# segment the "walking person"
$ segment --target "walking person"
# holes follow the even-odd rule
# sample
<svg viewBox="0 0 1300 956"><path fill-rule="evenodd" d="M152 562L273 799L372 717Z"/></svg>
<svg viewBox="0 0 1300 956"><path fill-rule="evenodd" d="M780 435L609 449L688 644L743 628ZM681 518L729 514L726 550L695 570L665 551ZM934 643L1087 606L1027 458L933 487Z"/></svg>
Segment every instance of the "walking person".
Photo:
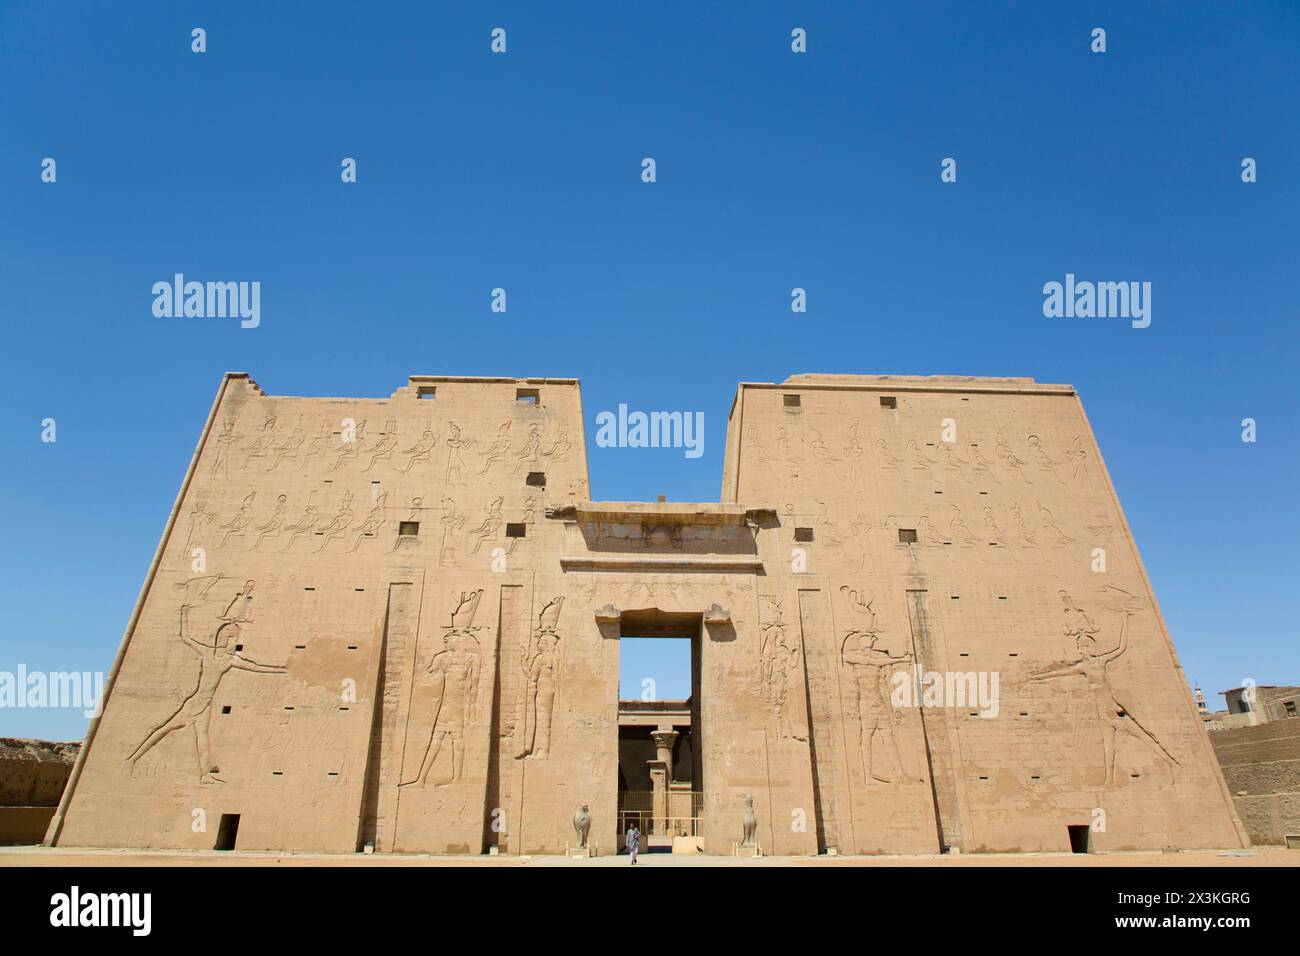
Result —
<svg viewBox="0 0 1300 956"><path fill-rule="evenodd" d="M625 842L631 856L631 861L632 865L636 865L639 849L640 832L636 825L635 821L630 821L625 836Z"/></svg>

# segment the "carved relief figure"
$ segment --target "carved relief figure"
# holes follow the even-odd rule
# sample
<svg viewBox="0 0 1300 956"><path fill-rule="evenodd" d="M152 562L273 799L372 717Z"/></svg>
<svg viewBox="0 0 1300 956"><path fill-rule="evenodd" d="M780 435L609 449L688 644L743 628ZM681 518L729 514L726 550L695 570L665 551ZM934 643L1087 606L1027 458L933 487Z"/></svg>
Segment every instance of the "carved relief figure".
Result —
<svg viewBox="0 0 1300 956"><path fill-rule="evenodd" d="M1032 482L1023 470L1026 463L1015 455L1002 432L998 432L995 450L996 456L1006 467L1020 475L1027 482Z"/></svg>
<svg viewBox="0 0 1300 956"><path fill-rule="evenodd" d="M265 538L278 537L285 520L287 504L287 496L282 494L277 497L276 505L272 515L266 523L257 527L258 535L253 546L253 550L257 550Z"/></svg>
<svg viewBox="0 0 1300 956"><path fill-rule="evenodd" d="M357 536L353 546L349 549L349 553L356 552L365 537L373 537L378 531L382 524L384 507L388 493L382 493L376 500L374 506L363 521L355 530Z"/></svg>
<svg viewBox="0 0 1300 956"><path fill-rule="evenodd" d="M268 468L268 472L273 471L283 462L296 458L305 438L303 430L299 427L294 429L284 443L275 448L276 456Z"/></svg>
<svg viewBox="0 0 1300 956"><path fill-rule="evenodd" d="M285 530L290 533L289 539L282 551L282 553L290 550L298 538L312 533L319 518L319 509L314 505L313 500L315 492L309 493L309 500L303 512L294 523L286 526Z"/></svg>
<svg viewBox="0 0 1300 956"><path fill-rule="evenodd" d="M859 427L858 423L854 423L850 426L844 450L844 454L847 461L847 469L846 484L851 491L858 491L864 489L864 458L865 450L859 438L858 431Z"/></svg>
<svg viewBox="0 0 1300 956"><path fill-rule="evenodd" d="M318 434L308 445L306 452L303 456L300 465L300 470L306 470L313 460L323 452L330 439L331 424L327 421L322 423Z"/></svg>
<svg viewBox="0 0 1300 956"><path fill-rule="evenodd" d="M555 596L540 611L536 640L526 649L522 663L526 680L525 695L525 717L520 749L516 758L544 759L548 756L558 683L559 663L559 636L557 632L559 616L564 602L563 596Z"/></svg>
<svg viewBox="0 0 1300 956"><path fill-rule="evenodd" d="M443 566L454 566L458 563L458 559L455 543L456 534L466 521L466 517L458 511L455 501L446 497L442 501L443 514L441 519L442 531L439 553L439 564Z"/></svg>
<svg viewBox="0 0 1300 956"><path fill-rule="evenodd" d="M403 474L408 474L417 461L428 461L437 442L437 434L427 423L419 440L411 447L407 449L402 453L410 456L405 465L401 470Z"/></svg>
<svg viewBox="0 0 1300 956"><path fill-rule="evenodd" d="M487 474L492 465L503 460L509 451L510 445L509 433L511 425L511 421L506 421L499 427L497 436L490 447L484 453L482 467L478 473L480 477Z"/></svg>
<svg viewBox="0 0 1300 956"><path fill-rule="evenodd" d="M479 629L472 624L483 590L462 593L451 617L451 626L444 626L443 647L426 662L425 672L434 678L432 686L432 721L430 735L418 773L414 779L402 781L400 786L426 785L431 771L445 744L449 749L451 766L450 778L433 783L435 787L458 782L463 772L465 730L477 718L477 712L481 651L473 632Z"/></svg>
<svg viewBox="0 0 1300 956"><path fill-rule="evenodd" d="M991 463L982 453L976 443L972 442L969 446L970 456L969 462L973 475L977 478L984 477L995 483L1000 483L996 477Z"/></svg>
<svg viewBox="0 0 1300 956"><path fill-rule="evenodd" d="M1159 759L1166 761L1171 771L1180 764L1149 730L1134 718L1127 707L1120 703L1111 687L1107 671L1109 664L1124 654L1128 645L1130 619L1142 607L1134 596L1118 588L1108 586L1104 591L1102 606L1121 615L1120 632L1116 646L1108 651L1099 650L1097 637L1102 630L1081 607L1077 607L1066 590L1059 591L1064 606L1065 622L1062 633L1075 641L1079 659L1032 674L1029 679L1033 681L1049 680L1073 676L1083 676L1096 708L1096 715L1101 731L1106 787L1115 783L1116 734L1123 733L1142 743Z"/></svg>
<svg viewBox="0 0 1300 956"><path fill-rule="evenodd" d="M529 433L524 445L516 457L516 462L511 474L516 474L526 465L533 465L537 463L541 438L540 427L537 423L531 423L529 427Z"/></svg>
<svg viewBox="0 0 1300 956"><path fill-rule="evenodd" d="M252 519L251 512L256 493L251 491L245 498L237 514L228 522L219 528L225 533L218 547L219 549L224 547L232 536L242 536L245 530Z"/></svg>
<svg viewBox="0 0 1300 956"><path fill-rule="evenodd" d="M462 449L466 449L473 444L473 438L462 438L459 428L454 422L450 424L451 433L446 441L448 448L448 456L445 482L449 485L463 485L462 472L464 465L462 454Z"/></svg>
<svg viewBox="0 0 1300 956"><path fill-rule="evenodd" d="M776 736L785 739L807 740L804 728L797 725L793 717L797 710L790 698L801 691L798 685L800 648L798 638L788 638L783 620L780 602L772 595L762 595L768 607L766 618L761 625L760 664L771 722Z"/></svg>
<svg viewBox="0 0 1300 956"><path fill-rule="evenodd" d="M197 498L193 509L189 514L190 524L185 545L185 549L188 555L197 531L200 525L206 525L211 523L215 517L213 513L206 511L204 498Z"/></svg>
<svg viewBox="0 0 1300 956"><path fill-rule="evenodd" d="M548 449L542 453L542 458L550 465L566 461L571 444L567 434L567 426L561 426L560 435L557 441Z"/></svg>
<svg viewBox="0 0 1300 956"><path fill-rule="evenodd" d="M249 468L254 458L264 457L271 448L274 440L274 431L276 419L273 414L265 420L262 433L258 435L247 451L242 466L245 471Z"/></svg>
<svg viewBox="0 0 1300 956"><path fill-rule="evenodd" d="M475 555L484 543L494 537L503 523L501 512L504 502L504 496L498 496L491 504L481 524L467 533L476 540L470 552Z"/></svg>
<svg viewBox="0 0 1300 956"><path fill-rule="evenodd" d="M351 441L344 440L344 436L340 433L342 448L334 464L329 470L336 471L342 466L344 462L357 457L361 446L363 443L367 421L363 420L356 425L354 432L351 436Z"/></svg>
<svg viewBox="0 0 1300 956"><path fill-rule="evenodd" d="M842 642L841 659L849 680L848 712L846 716L854 737L857 754L868 783L892 783L904 774L894 731L895 711L882 685L895 664L910 659L910 654L894 655L875 647L882 631L877 625L871 601L865 601L857 590L845 586L840 590L855 621ZM872 757L877 741L891 764L883 772Z"/></svg>
<svg viewBox="0 0 1300 956"><path fill-rule="evenodd" d="M223 424L221 433L217 436L217 446L212 469L212 476L224 475L228 473L229 456L237 438L234 431L235 423L234 419L227 419Z"/></svg>
<svg viewBox="0 0 1300 956"><path fill-rule="evenodd" d="M212 761L209 738L209 724L212 704L224 677L230 670L235 669L256 673L285 673L284 665L264 665L245 657L236 647L240 642L241 624L248 623L248 610L253 584L251 580L246 582L223 614L209 644L192 636L188 618L192 605L185 603L181 604L178 636L200 658L200 671L195 688L173 714L154 728L126 760L133 770L138 761L171 733L188 728L194 733L200 781L220 783L219 770ZM203 593L207 593L221 577L217 576L204 584Z"/></svg>
<svg viewBox="0 0 1300 956"><path fill-rule="evenodd" d="M396 421L389 420L377 441L365 451L369 456L369 461L362 473L368 473L373 469L376 463L382 459L390 459L393 452L396 448L398 440Z"/></svg>
<svg viewBox="0 0 1300 956"><path fill-rule="evenodd" d="M350 525L353 515L351 505L353 497L350 492L344 495L339 511L318 532L322 537L322 541L316 551L321 554L328 545L333 540L341 537Z"/></svg>

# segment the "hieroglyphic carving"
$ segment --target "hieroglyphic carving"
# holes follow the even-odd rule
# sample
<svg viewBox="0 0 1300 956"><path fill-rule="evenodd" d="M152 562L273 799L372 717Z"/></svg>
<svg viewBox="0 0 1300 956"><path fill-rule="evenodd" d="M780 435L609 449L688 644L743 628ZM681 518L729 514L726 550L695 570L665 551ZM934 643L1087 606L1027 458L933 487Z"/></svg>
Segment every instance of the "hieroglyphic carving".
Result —
<svg viewBox="0 0 1300 956"><path fill-rule="evenodd" d="M242 625L251 620L250 605L254 581L248 580L216 619L222 622L215 627L210 643L194 638L187 618L193 606L187 599L180 607L178 638L200 657L200 669L195 688L169 717L154 727L126 760L132 771L140 759L171 733L188 727L194 734L200 782L221 783L218 767L213 763L210 745L209 725L213 701L226 674L233 669L257 673L285 673L285 666L261 664L247 657L238 648ZM186 582L187 594L193 593L202 602L222 579L219 574Z"/></svg>
<svg viewBox="0 0 1300 956"><path fill-rule="evenodd" d="M1114 648L1104 651L1098 649L1098 636L1103 630L1063 589L1059 593L1064 607L1065 621L1062 632L1074 641L1079 658L1071 662L1063 662L1030 675L1029 680L1038 681L1080 676L1086 680L1087 692L1094 703L1096 717L1101 726L1102 748L1107 786L1114 785L1116 764L1116 735L1121 732L1140 742L1169 765L1171 774L1180 764L1151 732L1133 716L1129 708L1120 702L1111 686L1107 667L1127 651L1131 618L1141 609L1141 604L1135 596L1114 586L1106 586L1100 601L1103 608L1121 615L1117 642Z"/></svg>

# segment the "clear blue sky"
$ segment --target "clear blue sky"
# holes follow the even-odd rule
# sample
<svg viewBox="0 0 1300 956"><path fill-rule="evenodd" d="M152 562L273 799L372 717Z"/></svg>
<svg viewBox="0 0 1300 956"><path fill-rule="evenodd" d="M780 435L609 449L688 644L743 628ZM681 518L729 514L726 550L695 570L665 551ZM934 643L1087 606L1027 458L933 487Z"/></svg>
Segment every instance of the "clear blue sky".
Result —
<svg viewBox="0 0 1300 956"><path fill-rule="evenodd" d="M150 3L78 5L7 1L0 6L0 291L7 342L0 391L6 543L0 554L0 669L107 670L222 372L246 369L272 394L386 396L412 373L580 376L590 437L597 412L618 406L705 412L706 454L689 461L677 450L589 450L595 498L717 500L727 411L737 380L777 380L802 371L1032 376L1079 387L1188 674L1212 693L1251 677L1262 683L1298 681L1296 361L1300 304L1300 3L743 3L426 4ZM1066 275L1153 282L1153 325L1140 331L1119 320L1045 320L1041 287ZM155 319L150 286L180 270L193 278L261 281L262 326L243 331L234 320ZM85 727L80 711L0 711L0 734L76 739ZM490 289L507 288L509 313L489 312ZM341 158L357 158L359 183L340 183ZM808 313L790 313L793 286L808 289ZM939 182L942 158L958 159L958 183ZM808 54L790 52L791 28L808 30ZM505 27L509 52L490 54L489 32ZM1242 444L1239 422L1258 419L1259 443ZM39 442L44 417L58 419L57 445ZM207 28L208 53L189 51L194 26ZM1106 54L1089 52L1094 26L1108 30ZM1241 183L1240 161L1257 159L1259 182ZM57 159L57 184L40 182L42 158ZM658 183L639 181L644 156L656 158ZM681 670L658 677L663 697Z"/></svg>

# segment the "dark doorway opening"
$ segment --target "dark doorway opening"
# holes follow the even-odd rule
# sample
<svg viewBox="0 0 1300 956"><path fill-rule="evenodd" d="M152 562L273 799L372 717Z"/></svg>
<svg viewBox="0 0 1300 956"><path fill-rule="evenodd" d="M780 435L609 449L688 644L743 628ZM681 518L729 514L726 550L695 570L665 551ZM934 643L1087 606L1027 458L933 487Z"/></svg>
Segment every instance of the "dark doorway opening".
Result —
<svg viewBox="0 0 1300 956"><path fill-rule="evenodd" d="M1072 853L1086 853L1090 852L1090 827L1085 825L1068 825L1068 830L1071 848Z"/></svg>
<svg viewBox="0 0 1300 956"><path fill-rule="evenodd" d="M226 851L235 849L240 818L240 814L221 814L214 850Z"/></svg>

